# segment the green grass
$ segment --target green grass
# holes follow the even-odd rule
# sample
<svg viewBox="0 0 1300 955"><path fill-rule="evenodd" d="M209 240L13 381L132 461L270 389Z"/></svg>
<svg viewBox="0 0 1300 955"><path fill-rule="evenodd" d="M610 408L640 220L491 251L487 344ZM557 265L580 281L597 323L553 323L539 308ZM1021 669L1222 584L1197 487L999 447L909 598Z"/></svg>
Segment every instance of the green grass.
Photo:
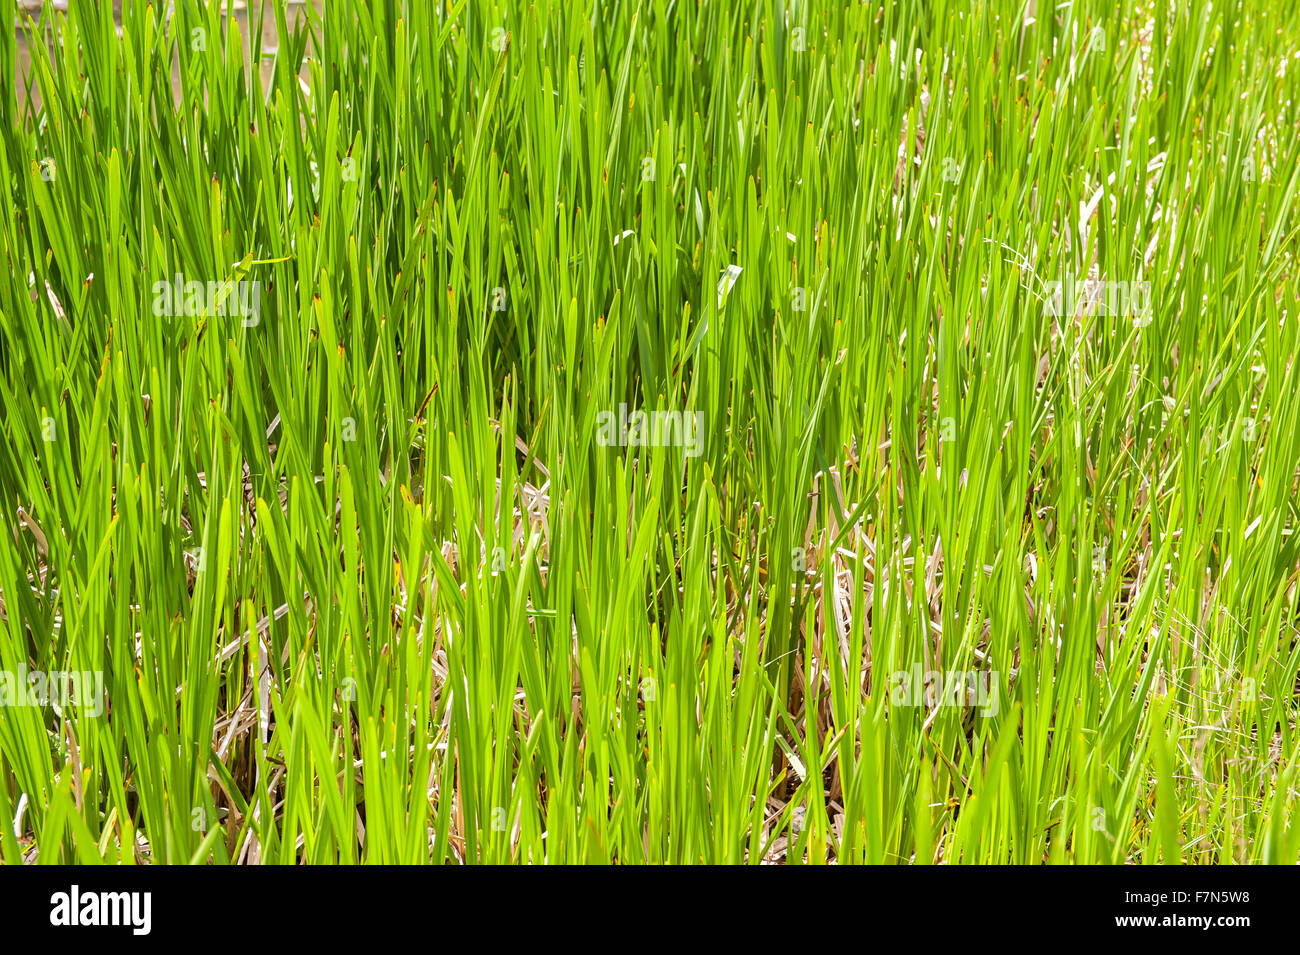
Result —
<svg viewBox="0 0 1300 955"><path fill-rule="evenodd" d="M8 280L0 283L0 670L102 672L107 703L0 709L0 857L5 863L778 862L953 863L1296 862L1300 421L1298 272L1300 9L1286 0L1233 3L802 3L617 0L596 4L327 0L322 12L253 0L248 38L212 4L124 2L119 37L108 2L27 17L0 0L0 16L23 27L0 41L0 247ZM699 415L700 446L610 447L599 420L620 407ZM204 315L154 314L155 282L260 282L257 324L229 314L238 286L217 287ZM995 692L996 706L912 704L890 675L915 668L960 673ZM1077 275L1146 292L1141 316L1049 294ZM262 17L277 24L278 50L261 49ZM15 89L20 42L33 59Z"/></svg>

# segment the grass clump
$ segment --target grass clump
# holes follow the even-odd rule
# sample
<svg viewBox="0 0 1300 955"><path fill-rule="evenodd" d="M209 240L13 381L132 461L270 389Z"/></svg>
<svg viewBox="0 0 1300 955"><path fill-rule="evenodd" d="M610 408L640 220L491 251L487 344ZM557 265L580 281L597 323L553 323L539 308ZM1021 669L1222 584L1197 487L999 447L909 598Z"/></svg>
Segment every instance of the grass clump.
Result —
<svg viewBox="0 0 1300 955"><path fill-rule="evenodd" d="M1300 385L1296 259L1300 13L1291 2L794 4L390 2L260 3L234 18L219 4L126 2L43 8L0 44L2 89L0 329L0 670L12 675L100 674L103 687L11 695L0 719L0 857L7 863L841 862L951 863L1292 862L1296 860Z"/></svg>

